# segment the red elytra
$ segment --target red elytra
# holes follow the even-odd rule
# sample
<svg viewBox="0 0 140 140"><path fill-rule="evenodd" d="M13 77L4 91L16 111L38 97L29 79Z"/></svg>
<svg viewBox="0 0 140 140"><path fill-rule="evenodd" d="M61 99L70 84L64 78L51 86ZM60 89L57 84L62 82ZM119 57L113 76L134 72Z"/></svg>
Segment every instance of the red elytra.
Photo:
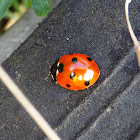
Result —
<svg viewBox="0 0 140 140"><path fill-rule="evenodd" d="M99 69L97 65L91 58L86 55L79 53L75 53L73 54L68 54L63 56L59 58L59 60L54 63L54 64L51 68L51 73L53 77L53 79L57 81L58 84L65 88L72 90L80 90L85 89L95 83L98 78L100 74Z"/></svg>

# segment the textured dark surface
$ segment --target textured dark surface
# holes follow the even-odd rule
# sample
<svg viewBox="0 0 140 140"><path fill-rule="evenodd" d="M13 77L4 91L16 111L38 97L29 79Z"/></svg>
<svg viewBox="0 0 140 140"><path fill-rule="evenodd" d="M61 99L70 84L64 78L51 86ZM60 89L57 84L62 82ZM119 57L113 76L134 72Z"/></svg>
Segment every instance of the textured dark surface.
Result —
<svg viewBox="0 0 140 140"><path fill-rule="evenodd" d="M71 139L85 140L94 139L99 140L126 140L139 139L140 127L140 75L135 54L133 48L133 44L126 25L124 10L124 1L118 0L64 0L58 6L40 25L28 38L2 65L19 86L29 99L41 113L50 124L58 133L63 140L73 140ZM79 53L83 53L93 58L98 65L101 73L99 80L92 86L86 90L78 91L71 91L56 85L49 74L50 66L61 56L70 53ZM35 140L44 139L45 136L5 87L1 82L0 87L1 91L0 92L0 139L5 140L9 139L14 140ZM132 25L137 37L140 37L139 7L140 3L136 0L131 4L130 11L131 9L130 16Z"/></svg>

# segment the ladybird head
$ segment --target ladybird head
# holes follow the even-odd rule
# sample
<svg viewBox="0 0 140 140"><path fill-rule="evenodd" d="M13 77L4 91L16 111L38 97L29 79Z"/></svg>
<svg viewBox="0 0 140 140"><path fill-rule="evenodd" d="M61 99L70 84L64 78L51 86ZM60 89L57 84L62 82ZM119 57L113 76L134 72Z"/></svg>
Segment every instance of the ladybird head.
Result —
<svg viewBox="0 0 140 140"><path fill-rule="evenodd" d="M63 71L64 66L63 63L60 63L59 65L59 60L57 60L52 66L50 70L51 74L52 77L54 81L57 81L57 75L58 73L62 73Z"/></svg>
<svg viewBox="0 0 140 140"><path fill-rule="evenodd" d="M52 77L54 81L58 80L56 78L56 74L58 62L58 59L52 66L50 70L51 74Z"/></svg>

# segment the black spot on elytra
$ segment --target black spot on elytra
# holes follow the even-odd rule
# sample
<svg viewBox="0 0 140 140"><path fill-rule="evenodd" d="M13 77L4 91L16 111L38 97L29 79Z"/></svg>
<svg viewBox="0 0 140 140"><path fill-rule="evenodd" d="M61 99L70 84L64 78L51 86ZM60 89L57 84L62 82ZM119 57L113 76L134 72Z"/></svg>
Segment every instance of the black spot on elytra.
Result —
<svg viewBox="0 0 140 140"><path fill-rule="evenodd" d="M75 63L77 63L77 58L72 58L72 62Z"/></svg>
<svg viewBox="0 0 140 140"><path fill-rule="evenodd" d="M91 61L93 60L89 57L86 58L90 61Z"/></svg>
<svg viewBox="0 0 140 140"><path fill-rule="evenodd" d="M73 80L75 76L75 73L73 71L70 75L70 78Z"/></svg>
<svg viewBox="0 0 140 140"><path fill-rule="evenodd" d="M64 67L63 63L60 63L57 69L58 69L59 73L63 72L63 67Z"/></svg>
<svg viewBox="0 0 140 140"><path fill-rule="evenodd" d="M70 87L70 85L68 84L65 85L68 87Z"/></svg>
<svg viewBox="0 0 140 140"><path fill-rule="evenodd" d="M84 85L85 84L87 86L88 86L90 82L89 81L85 81Z"/></svg>

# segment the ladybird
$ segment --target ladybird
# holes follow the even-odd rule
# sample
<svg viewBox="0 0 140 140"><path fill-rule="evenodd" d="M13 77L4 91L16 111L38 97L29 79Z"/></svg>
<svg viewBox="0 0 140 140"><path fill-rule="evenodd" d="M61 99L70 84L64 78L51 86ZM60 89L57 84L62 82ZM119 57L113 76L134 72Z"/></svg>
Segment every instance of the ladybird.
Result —
<svg viewBox="0 0 140 140"><path fill-rule="evenodd" d="M98 78L100 74L99 69L97 65L91 58L86 55L79 53L75 53L73 54L68 54L61 57L54 63L50 70L53 78L58 84L65 88L72 90L81 90L85 89L95 83Z"/></svg>

